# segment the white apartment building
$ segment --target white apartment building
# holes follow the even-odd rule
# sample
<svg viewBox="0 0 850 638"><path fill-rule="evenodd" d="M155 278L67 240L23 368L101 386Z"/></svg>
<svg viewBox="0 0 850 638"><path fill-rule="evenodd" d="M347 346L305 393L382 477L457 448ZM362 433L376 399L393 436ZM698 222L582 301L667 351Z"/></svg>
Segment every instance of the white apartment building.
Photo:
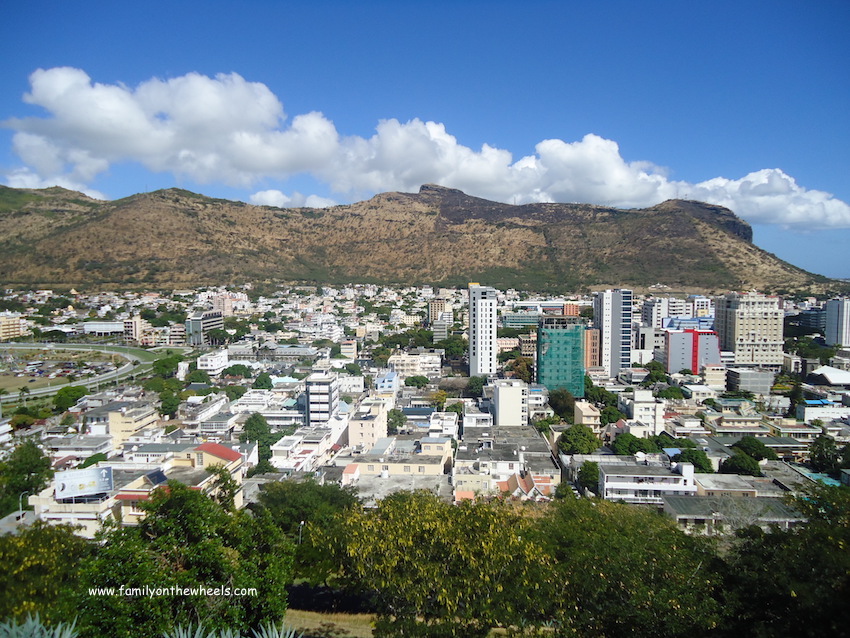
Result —
<svg viewBox="0 0 850 638"><path fill-rule="evenodd" d="M229 357L227 348L199 356L197 360L197 369L207 372L211 376L218 376L229 364Z"/></svg>
<svg viewBox="0 0 850 638"><path fill-rule="evenodd" d="M443 350L431 350L429 351L424 351L405 353L396 353L389 357L388 362L388 367L397 373L402 378L413 376L425 376L431 379L435 379L439 378L441 372L442 356Z"/></svg>
<svg viewBox="0 0 850 638"><path fill-rule="evenodd" d="M694 466L689 463L680 463L674 468L645 465L626 465L620 464L612 465L602 463L599 467L598 494L606 500L622 501L633 504L649 504L662 506L664 496L678 495L683 496L696 494L697 490L694 474Z"/></svg>
<svg viewBox="0 0 850 638"><path fill-rule="evenodd" d="M632 421L638 421L648 427L650 435L659 435L664 429L664 412L665 404L663 400L654 397L651 390L637 389L630 392L621 393L618 397L618 409L625 414Z"/></svg>
<svg viewBox="0 0 850 638"><path fill-rule="evenodd" d="M594 300L594 326L600 330L600 364L604 369L609 378L615 378L622 369L630 367L631 363L632 303L633 295L631 290L623 289L616 289L596 293Z"/></svg>
<svg viewBox="0 0 850 638"><path fill-rule="evenodd" d="M497 365L497 350L496 346L497 332L497 292L494 288L482 286L476 283L469 283L469 376L485 376L496 373Z"/></svg>
<svg viewBox="0 0 850 638"><path fill-rule="evenodd" d="M519 379L499 379L493 382L493 396L491 404L496 427L509 426L524 426L528 424L529 406L529 391L527 383Z"/></svg>
<svg viewBox="0 0 850 638"><path fill-rule="evenodd" d="M305 380L307 399L307 425L312 426L327 425L330 420L339 413L339 386L336 373L332 372L310 374Z"/></svg>
<svg viewBox="0 0 850 638"><path fill-rule="evenodd" d="M735 365L747 365L780 367L783 362L783 312L779 307L779 299L752 292L746 294L732 293L716 299L715 331L720 339L720 350L733 352Z"/></svg>

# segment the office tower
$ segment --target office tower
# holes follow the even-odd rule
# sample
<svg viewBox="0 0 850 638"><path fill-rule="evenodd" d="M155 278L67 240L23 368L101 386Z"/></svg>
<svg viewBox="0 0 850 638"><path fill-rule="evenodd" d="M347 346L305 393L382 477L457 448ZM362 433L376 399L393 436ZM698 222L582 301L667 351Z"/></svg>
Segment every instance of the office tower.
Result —
<svg viewBox="0 0 850 638"><path fill-rule="evenodd" d="M187 344L193 346L210 345L210 340L208 334L210 330L219 329L224 329L224 322L222 312L214 310L198 310L188 317L185 323Z"/></svg>
<svg viewBox="0 0 850 638"><path fill-rule="evenodd" d="M451 302L444 298L429 299L428 306L428 323L431 324L439 320L441 314L447 312L451 312L452 308Z"/></svg>
<svg viewBox="0 0 850 638"><path fill-rule="evenodd" d="M719 338L721 351L733 352L735 365L752 365L781 366L783 361L783 312L779 307L779 299L756 293L739 294L733 293L715 299L715 331Z"/></svg>
<svg viewBox="0 0 850 638"><path fill-rule="evenodd" d="M600 364L611 378L616 377L621 370L631 366L632 297L632 290L622 289L616 289L597 292L594 301L594 324L600 331Z"/></svg>
<svg viewBox="0 0 850 638"><path fill-rule="evenodd" d="M845 347L850 346L850 299L846 298L828 300L826 304L826 314L825 337L827 345Z"/></svg>
<svg viewBox="0 0 850 638"><path fill-rule="evenodd" d="M584 360L585 322L578 317L566 316L541 316L538 326L536 371L537 382L545 386L551 392L556 389L566 389L576 397L584 397L584 379L585 373Z"/></svg>
<svg viewBox="0 0 850 638"><path fill-rule="evenodd" d="M494 288L482 286L476 283L469 283L469 376L484 376L496 373L497 361L497 349L496 345L497 331L497 292Z"/></svg>

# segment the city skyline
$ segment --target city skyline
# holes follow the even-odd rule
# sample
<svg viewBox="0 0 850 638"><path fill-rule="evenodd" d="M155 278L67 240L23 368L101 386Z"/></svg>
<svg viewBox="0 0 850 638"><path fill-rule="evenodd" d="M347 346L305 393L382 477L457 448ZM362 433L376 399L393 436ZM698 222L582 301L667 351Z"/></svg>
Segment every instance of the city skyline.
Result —
<svg viewBox="0 0 850 638"><path fill-rule="evenodd" d="M150 4L141 9L94 2L79 8L51 2L11 8L3 27L5 93L0 100L0 183L20 187L66 186L109 199L174 185L212 196L280 206L343 204L389 190L410 191L429 181L461 189L472 195L508 202L576 201L628 208L652 205L669 198L699 199L725 205L753 225L756 244L801 267L827 276L850 277L842 250L850 238L850 188L845 180L850 161L850 127L843 116L850 101L843 65L850 46L842 35L850 10L838 1L803 7L791 2L689 6L664 1L649 8L618 1L591 7L570 3L428 3L316 3L283 7L275 3Z"/></svg>

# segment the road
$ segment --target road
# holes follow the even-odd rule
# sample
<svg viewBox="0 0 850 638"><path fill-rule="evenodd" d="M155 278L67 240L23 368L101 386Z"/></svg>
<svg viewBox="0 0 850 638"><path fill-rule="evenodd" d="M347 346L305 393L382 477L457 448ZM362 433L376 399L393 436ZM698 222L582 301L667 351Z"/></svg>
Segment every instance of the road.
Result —
<svg viewBox="0 0 850 638"><path fill-rule="evenodd" d="M150 371L152 362L163 355L163 350L181 350L181 348L172 346L148 350L126 346L108 345L37 343L4 343L0 347L0 351L7 349L20 350L85 350L118 355L126 359L126 363L117 370L93 377L78 380L71 385L84 385L93 390L106 383L144 374ZM31 399L51 396L69 384L63 383L57 383L57 385L44 387L31 390L27 398ZM16 392L0 396L0 400L4 403L17 403L20 395Z"/></svg>

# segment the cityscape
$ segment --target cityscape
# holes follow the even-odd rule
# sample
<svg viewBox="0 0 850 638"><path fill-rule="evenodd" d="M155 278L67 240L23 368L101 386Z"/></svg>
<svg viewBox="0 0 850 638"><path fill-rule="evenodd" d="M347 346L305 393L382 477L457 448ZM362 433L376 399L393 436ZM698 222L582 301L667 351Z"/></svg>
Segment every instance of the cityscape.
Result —
<svg viewBox="0 0 850 638"><path fill-rule="evenodd" d="M183 485L213 502L226 501L235 513L284 507L276 490L337 490L366 515L418 494L454 508L512 503L539 510L561 502L604 502L642 512L655 511L667 532L718 543L753 525L769 534L797 534L810 523L800 500L818 489L847 490L850 474L850 299L782 298L753 291L712 296L612 289L560 297L470 283L467 288L299 285L220 287L153 292L5 291L0 323L2 361L3 531L18 535L56 525L80 539L98 540L122 528L141 529L164 486ZM298 551L322 538L327 495L312 495L316 500L279 521ZM302 555L296 570L304 576L316 568Z"/></svg>
<svg viewBox="0 0 850 638"><path fill-rule="evenodd" d="M0 638L819 638L850 635L850 120L850 4L844 0L750 2L376 1L68 3L6 2L0 24L0 578Z"/></svg>

